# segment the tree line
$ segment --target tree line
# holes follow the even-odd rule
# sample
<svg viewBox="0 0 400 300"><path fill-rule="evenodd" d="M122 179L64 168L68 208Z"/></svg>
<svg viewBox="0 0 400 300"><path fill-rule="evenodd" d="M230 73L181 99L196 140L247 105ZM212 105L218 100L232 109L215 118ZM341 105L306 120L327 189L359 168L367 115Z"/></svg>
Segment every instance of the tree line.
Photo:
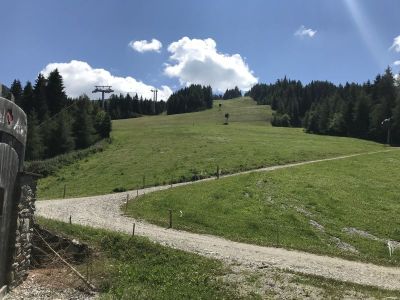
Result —
<svg viewBox="0 0 400 300"><path fill-rule="evenodd" d="M238 87L236 85L235 88L231 89L227 89L223 95L222 98L224 100L232 99L237 98L242 96L242 94Z"/></svg>
<svg viewBox="0 0 400 300"><path fill-rule="evenodd" d="M390 68L387 68L383 74L378 74L373 82L369 81L362 84L354 83L347 83L343 85L336 85L327 81L314 81L304 86L300 81L290 80L286 78L277 81L273 84L257 84L246 94L251 97L259 104L268 104L275 111L271 123L275 126L305 127L306 132L312 133L354 137L372 140L380 142L387 142L387 136L389 131L391 144L400 144L400 82L396 81Z"/></svg>
<svg viewBox="0 0 400 300"><path fill-rule="evenodd" d="M20 80L14 80L10 89L14 97L15 103L23 109L27 115L28 119L28 132L26 150L26 160L35 160L53 157L60 154L66 153L75 149L83 149L93 144L103 138L109 137L111 129L111 120L109 114L105 112L94 102L84 95L76 99L68 98L66 95L62 77L57 69L48 74L47 79L44 75L39 74L34 84L28 81L23 88Z"/></svg>
<svg viewBox="0 0 400 300"><path fill-rule="evenodd" d="M170 96L167 102L167 114L176 114L192 112L199 111L207 109L212 108L213 104L213 99L212 88L209 86L193 85L188 86L175 92Z"/></svg>
<svg viewBox="0 0 400 300"><path fill-rule="evenodd" d="M123 119L139 117L143 115L158 115L166 110L166 101L157 101L157 102L147 99L139 98L137 94L133 97L128 94L124 95L120 94L119 96L112 94L109 99L105 100L104 107L107 113L110 115L111 119Z"/></svg>

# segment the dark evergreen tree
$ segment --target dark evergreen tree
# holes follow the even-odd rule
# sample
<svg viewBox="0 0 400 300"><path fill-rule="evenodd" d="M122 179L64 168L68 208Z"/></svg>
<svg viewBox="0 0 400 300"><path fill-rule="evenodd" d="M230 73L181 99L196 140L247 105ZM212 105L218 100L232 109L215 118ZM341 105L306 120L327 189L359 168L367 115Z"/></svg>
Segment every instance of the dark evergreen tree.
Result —
<svg viewBox="0 0 400 300"><path fill-rule="evenodd" d="M74 140L72 133L71 122L69 115L64 111L63 111L58 114L53 123L54 125L51 132L51 145L49 145L49 156L53 156L69 152L75 149L75 145Z"/></svg>
<svg viewBox="0 0 400 300"><path fill-rule="evenodd" d="M93 120L90 113L90 99L85 95L79 98L76 105L77 109L76 111L73 129L75 140L76 148L79 149L85 148L91 145L96 139L96 132L93 125Z"/></svg>
<svg viewBox="0 0 400 300"><path fill-rule="evenodd" d="M354 127L352 131L354 136L358 137L367 138L368 134L369 126L369 114L370 100L368 96L363 92L358 98L356 101L354 111L353 123L353 127Z"/></svg>
<svg viewBox="0 0 400 300"><path fill-rule="evenodd" d="M67 101L67 97L64 91L63 79L56 68L54 71L50 72L47 79L46 94L47 105L49 109L51 114L53 115L61 111L66 105Z"/></svg>
<svg viewBox="0 0 400 300"><path fill-rule="evenodd" d="M102 138L109 138L112 127L111 119L108 113L107 113L103 111L99 111L96 115L95 122L94 126L97 132L100 136Z"/></svg>
<svg viewBox="0 0 400 300"><path fill-rule="evenodd" d="M33 88L31 82L28 81L25 86L23 90L22 97L21 101L20 106L25 112L25 113L29 115L33 110Z"/></svg>
<svg viewBox="0 0 400 300"><path fill-rule="evenodd" d="M13 94L15 103L19 106L21 106L23 91L21 83L19 80L14 80L12 84L11 83L10 92Z"/></svg>
<svg viewBox="0 0 400 300"><path fill-rule="evenodd" d="M29 160L38 160L42 158L43 158L44 153L45 151L40 129L37 116L35 111L32 111L28 118L29 129L28 131L26 147L26 159Z"/></svg>
<svg viewBox="0 0 400 300"><path fill-rule="evenodd" d="M34 86L33 91L33 103L32 105L37 113L39 121L41 121L45 119L45 118L49 116L49 112L47 104L46 89L47 81L45 77L41 74L39 74Z"/></svg>

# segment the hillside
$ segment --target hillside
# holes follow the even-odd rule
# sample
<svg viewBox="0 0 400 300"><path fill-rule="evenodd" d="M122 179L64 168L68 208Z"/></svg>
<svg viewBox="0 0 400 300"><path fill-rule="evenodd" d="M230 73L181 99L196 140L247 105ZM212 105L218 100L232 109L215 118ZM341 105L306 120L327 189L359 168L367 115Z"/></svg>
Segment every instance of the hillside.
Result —
<svg viewBox="0 0 400 300"><path fill-rule="evenodd" d="M282 247L382 264L400 265L400 251L395 251L392 257L389 256L386 240L400 240L399 222L400 206L398 202L400 157L398 149L387 152L383 152L277 170L223 178L214 181L179 187L165 191L147 194L129 203L129 214L137 219L144 219L164 227L168 226L168 210L172 209L174 213L174 228L183 230L222 236L232 240L256 244Z"/></svg>
<svg viewBox="0 0 400 300"><path fill-rule="evenodd" d="M269 106L257 105L251 98L215 101L213 109L189 114L155 116L113 121L112 142L105 150L61 169L55 175L39 180L38 198L61 198L65 184L68 197L76 196L106 194L118 190L128 190L166 183L192 180L215 175L218 164L223 173L229 173L261 167L340 155L378 150L383 146L372 142L354 139L306 134L300 128L280 128L269 126L272 113ZM230 114L229 125L223 125L225 112Z"/></svg>

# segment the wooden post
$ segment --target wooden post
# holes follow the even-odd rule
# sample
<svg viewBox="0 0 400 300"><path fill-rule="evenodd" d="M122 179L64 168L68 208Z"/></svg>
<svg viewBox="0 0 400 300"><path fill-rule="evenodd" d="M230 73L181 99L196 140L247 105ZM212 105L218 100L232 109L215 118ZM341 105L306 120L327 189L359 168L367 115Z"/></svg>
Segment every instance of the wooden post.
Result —
<svg viewBox="0 0 400 300"><path fill-rule="evenodd" d="M135 223L133 223L132 230L132 236L136 235L135 234Z"/></svg>
<svg viewBox="0 0 400 300"><path fill-rule="evenodd" d="M220 169L218 164L217 166L217 179L221 178L220 177Z"/></svg>
<svg viewBox="0 0 400 300"><path fill-rule="evenodd" d="M139 196L138 189L137 190L137 196L135 197L138 197Z"/></svg>
<svg viewBox="0 0 400 300"><path fill-rule="evenodd" d="M70 214L69 219L69 224L72 224L72 216Z"/></svg>
<svg viewBox="0 0 400 300"><path fill-rule="evenodd" d="M86 279L89 283L90 278L89 280L89 259L88 250L86 250Z"/></svg>
<svg viewBox="0 0 400 300"><path fill-rule="evenodd" d="M66 194L66 184L64 184L63 194L63 198L65 198Z"/></svg>
<svg viewBox="0 0 400 300"><path fill-rule="evenodd" d="M169 227L167 228L172 228L172 209L169 209Z"/></svg>
<svg viewBox="0 0 400 300"><path fill-rule="evenodd" d="M277 244L278 246L280 242L279 239L279 225L276 225L276 229L277 239Z"/></svg>
<svg viewBox="0 0 400 300"><path fill-rule="evenodd" d="M129 194L127 194L126 198L126 202L125 213L127 213L128 205L129 198Z"/></svg>

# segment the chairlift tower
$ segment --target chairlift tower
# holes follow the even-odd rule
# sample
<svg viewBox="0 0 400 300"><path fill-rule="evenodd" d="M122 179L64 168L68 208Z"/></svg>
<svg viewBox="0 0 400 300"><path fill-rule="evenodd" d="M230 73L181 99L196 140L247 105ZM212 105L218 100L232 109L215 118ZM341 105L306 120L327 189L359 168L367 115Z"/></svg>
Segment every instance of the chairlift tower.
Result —
<svg viewBox="0 0 400 300"><path fill-rule="evenodd" d="M156 103L157 99L158 90L156 89L153 90L152 88L151 92L153 92L153 102L154 100Z"/></svg>
<svg viewBox="0 0 400 300"><path fill-rule="evenodd" d="M112 93L115 91L110 88L113 86L95 86L95 88L92 92L92 93L96 93L101 92L102 94L102 103L103 109L105 109L104 96L105 93Z"/></svg>
<svg viewBox="0 0 400 300"><path fill-rule="evenodd" d="M155 105L157 101L158 90L156 89L153 90L152 88L151 92L153 92L153 98L152 109L154 114L156 113L155 109Z"/></svg>

